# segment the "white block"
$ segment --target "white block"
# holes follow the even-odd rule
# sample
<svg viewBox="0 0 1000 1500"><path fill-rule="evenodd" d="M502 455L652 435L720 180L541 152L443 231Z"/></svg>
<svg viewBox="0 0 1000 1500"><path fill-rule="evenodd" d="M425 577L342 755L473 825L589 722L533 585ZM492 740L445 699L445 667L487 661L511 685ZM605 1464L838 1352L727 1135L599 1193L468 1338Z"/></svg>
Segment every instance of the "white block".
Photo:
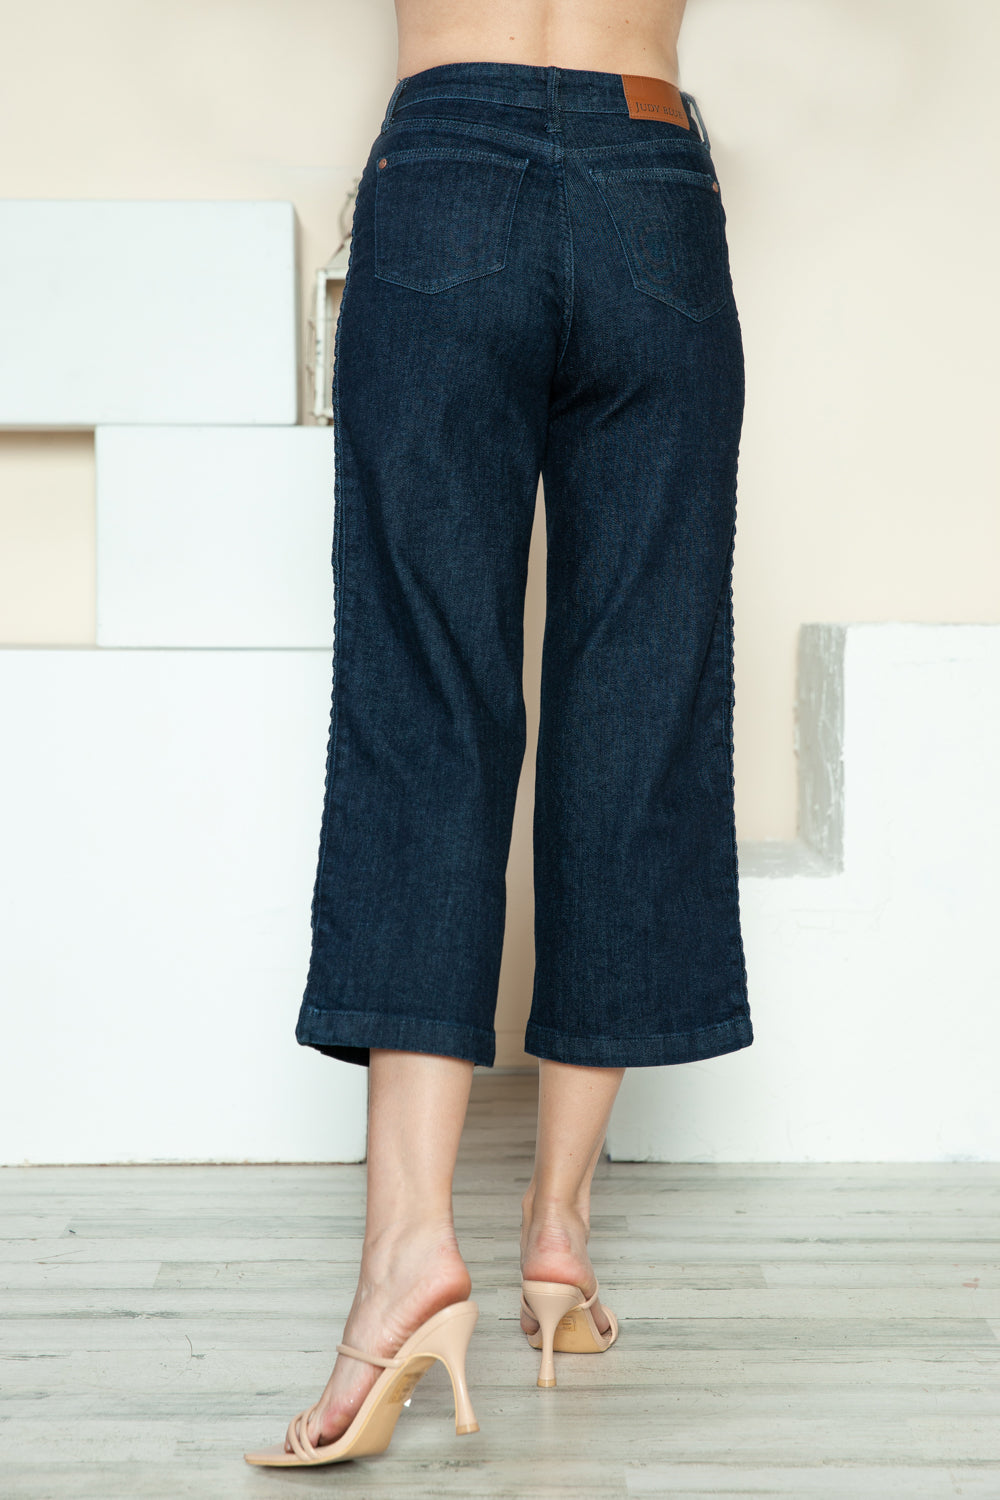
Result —
<svg viewBox="0 0 1000 1500"><path fill-rule="evenodd" d="M308 967L310 906L320 832L331 683L330 651L119 651L9 648L0 651L0 691L8 729L0 739L0 913L0 1159L3 1163L359 1160L364 1153L367 1071L300 1046L293 1036Z"/></svg>
<svg viewBox="0 0 1000 1500"><path fill-rule="evenodd" d="M803 627L800 660L800 825L814 846L744 846L740 852L740 895L755 1040L750 1048L703 1062L627 1073L607 1136L613 1159L688 1161L994 1161L1000 1159L997 1059L1000 1054L1000 962L995 923L1000 903L1000 810L996 766L1000 729L1000 625L867 624Z"/></svg>
<svg viewBox="0 0 1000 1500"><path fill-rule="evenodd" d="M334 448L332 427L227 427L101 426L96 431L97 501L97 641L101 646L242 646L329 647L333 640L332 553L334 508Z"/></svg>
<svg viewBox="0 0 1000 1500"><path fill-rule="evenodd" d="M87 428L102 423L294 423L297 419L297 320L295 217L291 202L0 200L0 428Z"/></svg>

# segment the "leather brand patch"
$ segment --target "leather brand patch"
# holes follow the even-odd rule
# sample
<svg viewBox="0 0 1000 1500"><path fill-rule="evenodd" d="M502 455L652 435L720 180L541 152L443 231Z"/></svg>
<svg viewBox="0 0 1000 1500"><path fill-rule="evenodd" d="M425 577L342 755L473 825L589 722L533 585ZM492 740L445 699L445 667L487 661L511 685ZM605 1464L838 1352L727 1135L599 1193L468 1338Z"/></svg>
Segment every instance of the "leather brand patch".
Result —
<svg viewBox="0 0 1000 1500"><path fill-rule="evenodd" d="M679 90L674 84L662 79L638 75L621 75L623 87L630 117L634 119L660 119L676 124L686 129L691 129Z"/></svg>

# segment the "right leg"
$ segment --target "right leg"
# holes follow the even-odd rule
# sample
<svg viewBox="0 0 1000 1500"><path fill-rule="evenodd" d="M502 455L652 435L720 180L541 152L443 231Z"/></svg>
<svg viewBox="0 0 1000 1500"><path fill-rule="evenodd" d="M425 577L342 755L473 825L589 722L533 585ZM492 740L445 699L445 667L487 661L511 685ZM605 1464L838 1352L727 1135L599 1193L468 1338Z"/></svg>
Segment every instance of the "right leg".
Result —
<svg viewBox="0 0 1000 1500"><path fill-rule="evenodd" d="M596 1278L588 1252L591 1181L604 1144L609 1118L625 1069L570 1065L543 1058L539 1060L539 1095L534 1174L522 1200L521 1269L524 1278L578 1285L587 1297L595 1290ZM592 1310L599 1329L605 1333L611 1324L598 1299ZM536 1332L538 1321L522 1313L521 1326L527 1334Z"/></svg>

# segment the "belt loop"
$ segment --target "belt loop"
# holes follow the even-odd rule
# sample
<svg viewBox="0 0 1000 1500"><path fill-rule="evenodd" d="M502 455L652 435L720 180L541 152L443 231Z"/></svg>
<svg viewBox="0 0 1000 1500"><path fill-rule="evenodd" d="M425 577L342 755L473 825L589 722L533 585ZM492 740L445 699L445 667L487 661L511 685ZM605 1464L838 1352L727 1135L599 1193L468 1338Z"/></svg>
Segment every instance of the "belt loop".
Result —
<svg viewBox="0 0 1000 1500"><path fill-rule="evenodd" d="M693 114L697 122L702 141L710 153L711 145L707 130L696 100L693 95L681 90L682 97L688 109L689 114Z"/></svg>
<svg viewBox="0 0 1000 1500"><path fill-rule="evenodd" d="M550 65L546 67L546 105L547 111L546 128L547 132L558 132L561 127L559 116L559 96L560 70L558 66Z"/></svg>
<svg viewBox="0 0 1000 1500"><path fill-rule="evenodd" d="M397 100L405 85L408 81L408 76L398 80L388 102L385 117L380 128L380 133L386 130L392 119Z"/></svg>

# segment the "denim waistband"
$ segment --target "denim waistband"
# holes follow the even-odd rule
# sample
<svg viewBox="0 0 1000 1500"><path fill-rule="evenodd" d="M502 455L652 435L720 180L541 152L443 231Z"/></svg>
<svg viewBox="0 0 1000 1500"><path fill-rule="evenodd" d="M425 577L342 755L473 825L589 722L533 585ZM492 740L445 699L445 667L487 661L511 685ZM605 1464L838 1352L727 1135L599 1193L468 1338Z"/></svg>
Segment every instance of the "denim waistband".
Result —
<svg viewBox="0 0 1000 1500"><path fill-rule="evenodd" d="M479 101L543 111L555 119L560 113L629 114L621 73L518 63L476 62L441 63L398 80L389 100L381 129L387 129L399 104L450 98ZM691 125L710 151L709 137L694 95L679 89Z"/></svg>

